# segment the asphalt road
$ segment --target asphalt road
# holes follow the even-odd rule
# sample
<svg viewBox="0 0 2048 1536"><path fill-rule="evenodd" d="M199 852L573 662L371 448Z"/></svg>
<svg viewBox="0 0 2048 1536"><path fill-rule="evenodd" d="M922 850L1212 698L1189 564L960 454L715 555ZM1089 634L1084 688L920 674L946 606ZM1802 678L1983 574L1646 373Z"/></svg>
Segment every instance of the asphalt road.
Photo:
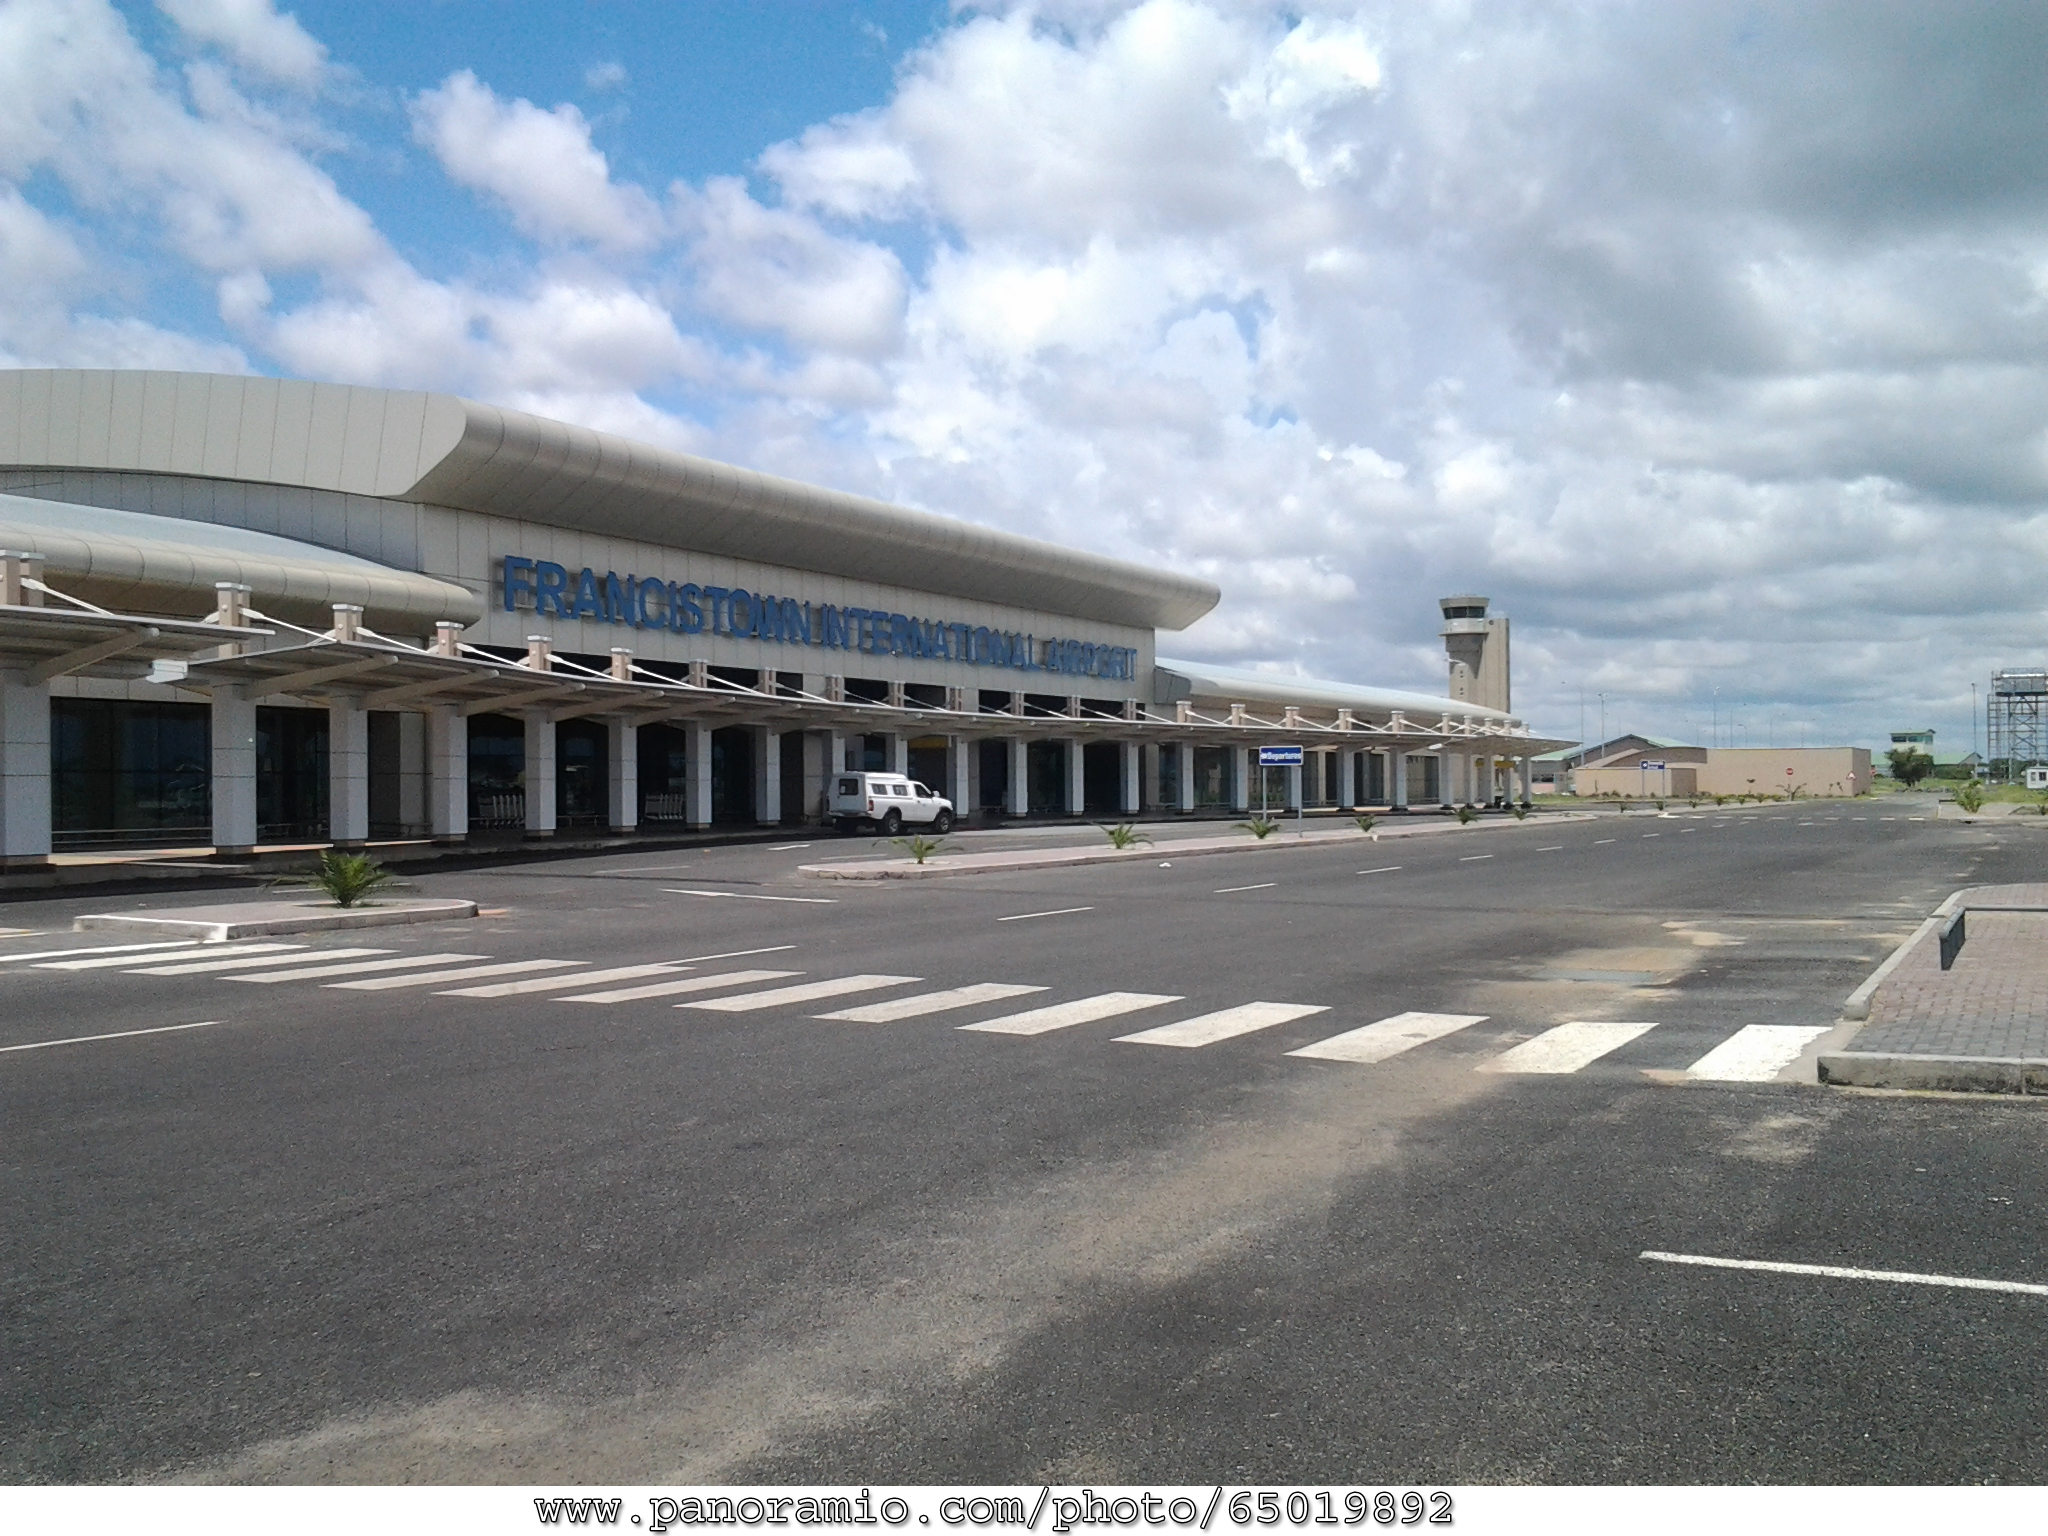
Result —
<svg viewBox="0 0 2048 1536"><path fill-rule="evenodd" d="M2044 1105L1825 1091L1802 1081L1708 1081L1686 1075L1745 1026L1829 1026L1840 1001L1938 899L1961 884L2042 879L2043 833L1923 821L1868 803L1470 828L1417 838L1142 863L868 886L808 881L797 864L866 847L837 840L568 860L427 877L424 893L475 896L493 914L471 923L314 937L239 969L157 976L155 951L80 970L11 957L115 942L64 930L91 899L0 907L0 1017L0 1047L118 1036L0 1054L0 1477L10 1481L896 1482L2043 1482L2048 1388L2031 1364L2048 1298L1645 1262L1644 1250L2043 1282ZM1408 1011L1479 1019L1375 1064L1288 1054ZM1517 1074L1507 1053L1571 1020L1648 1025L1575 1070ZM960 1028L1116 992L1171 999L1033 1034ZM340 983L416 974L427 953L574 965L371 990ZM817 1016L942 989L1037 988L880 1023ZM676 1006L860 976L867 990L745 1011ZM487 998L448 991L674 962L692 968ZM1293 1005L1212 1044L1117 1038L1197 1019L1243 1029L1251 1003ZM704 990L592 1003L571 998L702 978ZM321 960L391 969L259 982Z"/></svg>

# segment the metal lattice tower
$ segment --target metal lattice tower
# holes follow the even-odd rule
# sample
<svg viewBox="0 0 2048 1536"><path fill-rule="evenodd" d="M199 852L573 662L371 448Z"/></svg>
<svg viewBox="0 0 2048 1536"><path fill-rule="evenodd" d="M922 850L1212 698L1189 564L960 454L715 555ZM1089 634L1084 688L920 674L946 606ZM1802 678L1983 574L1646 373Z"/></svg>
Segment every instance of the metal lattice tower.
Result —
<svg viewBox="0 0 2048 1536"><path fill-rule="evenodd" d="M1993 674L1987 701L1987 755L1991 776L1998 781L2016 781L2026 766L2048 764L2048 670L2001 670Z"/></svg>

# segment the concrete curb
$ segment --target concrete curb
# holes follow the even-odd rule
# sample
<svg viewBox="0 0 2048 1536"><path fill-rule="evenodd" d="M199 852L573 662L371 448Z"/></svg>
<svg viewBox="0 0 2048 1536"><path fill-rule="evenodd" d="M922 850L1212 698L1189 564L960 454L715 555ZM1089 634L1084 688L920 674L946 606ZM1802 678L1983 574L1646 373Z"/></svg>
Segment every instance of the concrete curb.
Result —
<svg viewBox="0 0 2048 1536"><path fill-rule="evenodd" d="M1024 850L1001 853L939 856L921 865L908 861L801 865L798 872L817 879L866 882L1039 870L1148 860L1162 862L1201 855L1347 846L1370 847L1375 837L1392 840L1462 831L1497 832L1515 829L1533 830L1530 820L1490 822L1465 827L1453 821L1377 828L1371 835L1349 830L1307 833L1299 837L1286 834L1263 840L1240 836L1231 838L1171 840L1127 850L1104 848ZM1596 819L1589 813L1564 812L1545 815L1543 824Z"/></svg>
<svg viewBox="0 0 2048 1536"><path fill-rule="evenodd" d="M478 915L477 903L465 900L422 900L346 910L307 903L261 902L232 907L176 909L159 914L89 914L74 918L73 931L105 930L223 942L239 938L472 919Z"/></svg>
<svg viewBox="0 0 2048 1536"><path fill-rule="evenodd" d="M2048 1095L2048 1060L2017 1058L1978 1058L1843 1051L1821 1055L1817 1066L1820 1083L1838 1086L2017 1095Z"/></svg>
<svg viewBox="0 0 2048 1536"><path fill-rule="evenodd" d="M1914 948L1936 930L1966 897L1970 887L1953 893L1938 906L1934 913L1924 920L1911 936L1887 957L1845 1001L1840 1011L1843 1020L1858 1021L1868 1020L1872 998L1879 986L1907 957Z"/></svg>

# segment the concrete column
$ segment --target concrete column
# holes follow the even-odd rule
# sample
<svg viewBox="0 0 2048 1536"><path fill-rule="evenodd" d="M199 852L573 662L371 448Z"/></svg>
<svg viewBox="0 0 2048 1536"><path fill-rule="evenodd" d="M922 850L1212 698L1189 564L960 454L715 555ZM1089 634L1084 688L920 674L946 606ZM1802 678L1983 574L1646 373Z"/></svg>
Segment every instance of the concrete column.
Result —
<svg viewBox="0 0 2048 1536"><path fill-rule="evenodd" d="M1192 812L1196 805L1195 782L1195 748L1192 743L1184 742L1177 744L1178 760L1178 809L1184 813Z"/></svg>
<svg viewBox="0 0 2048 1536"><path fill-rule="evenodd" d="M1316 759L1304 753L1304 761L1303 765L1290 768L1287 776L1286 801L1286 809L1291 812L1300 811L1303 806L1305 790L1304 779L1311 765L1316 763Z"/></svg>
<svg viewBox="0 0 2048 1536"><path fill-rule="evenodd" d="M1409 805L1407 765L1408 755L1405 751L1394 749L1387 752L1388 787L1390 807L1396 811L1406 811Z"/></svg>
<svg viewBox="0 0 2048 1536"><path fill-rule="evenodd" d="M1149 742L1140 746L1141 762L1141 790L1140 809L1152 808L1160 804L1162 746Z"/></svg>
<svg viewBox="0 0 2048 1536"><path fill-rule="evenodd" d="M908 734L899 732L889 735L888 758L891 773L908 776Z"/></svg>
<svg viewBox="0 0 2048 1536"><path fill-rule="evenodd" d="M1072 817L1085 815L1085 744L1079 739L1069 739L1063 743L1066 763L1066 813Z"/></svg>
<svg viewBox="0 0 2048 1536"><path fill-rule="evenodd" d="M1029 743L1024 737L1012 737L1009 742L1010 759L1007 810L1010 815L1022 817L1029 814Z"/></svg>
<svg viewBox="0 0 2048 1536"><path fill-rule="evenodd" d="M834 730L826 734L826 758L824 771L827 776L834 775L846 770L847 766L847 738L842 732Z"/></svg>
<svg viewBox="0 0 2048 1536"><path fill-rule="evenodd" d="M453 844L466 841L468 826L468 722L455 705L435 706L427 711L429 827L436 843Z"/></svg>
<svg viewBox="0 0 2048 1536"><path fill-rule="evenodd" d="M525 835L530 838L548 838L554 836L557 826L557 729L548 711L536 709L524 712L524 771Z"/></svg>
<svg viewBox="0 0 2048 1536"><path fill-rule="evenodd" d="M1340 791L1338 801L1341 808L1354 811L1364 802L1360 785L1364 755L1361 749L1345 748L1339 754Z"/></svg>
<svg viewBox="0 0 2048 1536"><path fill-rule="evenodd" d="M1119 744L1122 774L1122 791L1121 808L1126 815L1138 816L1144 808L1143 781L1143 753L1139 742L1127 741Z"/></svg>
<svg viewBox="0 0 2048 1536"><path fill-rule="evenodd" d="M1251 798L1250 774L1251 770L1251 751L1247 746L1232 747L1230 759L1232 781L1231 788L1232 808L1241 814L1250 810Z"/></svg>
<svg viewBox="0 0 2048 1536"><path fill-rule="evenodd" d="M965 820L973 811L971 760L975 755L974 744L968 738L955 734L947 737L948 784L945 794L953 802L956 819Z"/></svg>
<svg viewBox="0 0 2048 1536"><path fill-rule="evenodd" d="M402 835L409 838L420 836L428 831L427 794L427 749L425 716L408 709L398 714L400 765L399 790L399 817Z"/></svg>
<svg viewBox="0 0 2048 1536"><path fill-rule="evenodd" d="M1442 757L1442 765L1440 771L1441 803L1448 805L1471 801L1472 796L1468 786L1469 759L1463 754L1444 753Z"/></svg>
<svg viewBox="0 0 2048 1536"><path fill-rule="evenodd" d="M0 870L45 867L51 850L52 792L51 724L48 683L34 681L26 670L0 669ZM251 728L251 823L253 829L253 724Z"/></svg>
<svg viewBox="0 0 2048 1536"><path fill-rule="evenodd" d="M1532 804L1532 763L1530 757L1523 756L1516 759L1520 782L1520 803L1525 806Z"/></svg>
<svg viewBox="0 0 2048 1536"><path fill-rule="evenodd" d="M368 712L359 694L334 694L329 703L329 839L337 848L354 849L366 846L369 835L369 779Z"/></svg>
<svg viewBox="0 0 2048 1536"><path fill-rule="evenodd" d="M821 819L830 790L830 778L839 766L831 762L832 748L839 740L837 733L804 732L804 784L803 803L806 823Z"/></svg>
<svg viewBox="0 0 2048 1536"><path fill-rule="evenodd" d="M770 826L779 824L781 819L781 731L760 727L753 730L755 819L758 825Z"/></svg>
<svg viewBox="0 0 2048 1536"><path fill-rule="evenodd" d="M236 856L251 853L257 842L256 708L243 685L215 687L210 703L212 840L217 854Z"/></svg>
<svg viewBox="0 0 2048 1536"><path fill-rule="evenodd" d="M698 831L710 826L712 813L711 778L711 726L693 722L687 728L687 764L686 769L688 785L687 827Z"/></svg>
<svg viewBox="0 0 2048 1536"><path fill-rule="evenodd" d="M607 735L609 826L613 832L631 832L637 827L639 808L637 725L624 721L615 720L608 723Z"/></svg>

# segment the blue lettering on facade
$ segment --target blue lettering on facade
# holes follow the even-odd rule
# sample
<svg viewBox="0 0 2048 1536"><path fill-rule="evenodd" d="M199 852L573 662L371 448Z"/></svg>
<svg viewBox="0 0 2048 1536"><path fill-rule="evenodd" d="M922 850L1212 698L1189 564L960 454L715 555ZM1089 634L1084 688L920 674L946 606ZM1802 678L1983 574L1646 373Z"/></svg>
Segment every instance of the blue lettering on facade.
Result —
<svg viewBox="0 0 2048 1536"><path fill-rule="evenodd" d="M810 603L768 594L584 569L574 572L555 562L508 555L502 562L502 603L508 613L530 606L537 616L591 621L691 634L705 632L772 643L1048 672L1065 677L1134 682L1138 653L1135 648L1010 632L857 607Z"/></svg>

